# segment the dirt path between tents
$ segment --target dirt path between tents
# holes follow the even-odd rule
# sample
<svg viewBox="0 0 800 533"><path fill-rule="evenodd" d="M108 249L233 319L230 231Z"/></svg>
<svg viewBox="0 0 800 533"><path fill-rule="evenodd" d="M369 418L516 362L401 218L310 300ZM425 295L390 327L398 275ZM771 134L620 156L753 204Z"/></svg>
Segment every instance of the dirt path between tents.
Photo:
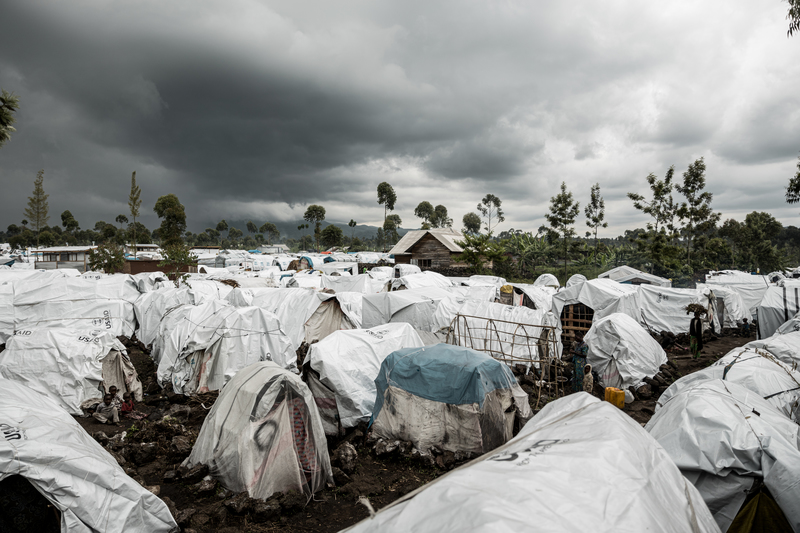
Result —
<svg viewBox="0 0 800 533"><path fill-rule="evenodd" d="M150 358L135 345L128 343L129 352L147 393L137 409L148 414L147 420L122 420L119 426L102 425L92 418L76 418L82 427L110 451L128 474L164 499L184 531L307 532L337 532L367 517L370 512L357 500L364 495L376 510L443 474L459 464L449 452L437 457L434 465L423 462L400 449L377 456L375 450L366 441L366 427L354 429L343 438L328 440L337 486L318 492L309 503L298 493L275 496L265 502L229 492L214 481L204 481L208 468L199 467L189 470L179 465L189 454L205 417L217 396L210 393L191 398L160 391L155 382L155 368ZM679 342L668 350L668 356L682 376L708 366L732 349L751 340L739 337L727 336L707 342L703 355L697 360L692 359ZM634 401L623 410L643 426L651 418L659 391L655 391L651 399ZM351 446L358 452L357 460L353 461L336 449ZM596 387L595 394L602 395L601 387Z"/></svg>

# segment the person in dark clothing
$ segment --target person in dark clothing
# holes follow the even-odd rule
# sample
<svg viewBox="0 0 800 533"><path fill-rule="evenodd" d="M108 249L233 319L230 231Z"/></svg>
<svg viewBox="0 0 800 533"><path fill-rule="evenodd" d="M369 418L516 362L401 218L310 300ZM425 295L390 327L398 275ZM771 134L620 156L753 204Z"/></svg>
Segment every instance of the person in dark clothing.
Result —
<svg viewBox="0 0 800 533"><path fill-rule="evenodd" d="M588 352L588 345L583 341L584 333L582 332L577 332L575 340L573 344L573 355L572 360L574 365L573 380L573 392L579 392L584 390L584 382L585 368L587 365L586 360Z"/></svg>
<svg viewBox="0 0 800 533"><path fill-rule="evenodd" d="M703 332L702 323L699 312L695 312L694 317L690 323L689 333L690 339L690 348L694 359L698 359L703 348L702 335Z"/></svg>

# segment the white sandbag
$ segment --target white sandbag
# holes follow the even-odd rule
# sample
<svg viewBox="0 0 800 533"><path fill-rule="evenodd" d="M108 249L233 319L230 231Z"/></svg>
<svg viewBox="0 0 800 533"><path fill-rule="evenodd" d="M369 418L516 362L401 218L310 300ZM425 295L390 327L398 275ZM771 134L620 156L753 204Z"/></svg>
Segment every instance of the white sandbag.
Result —
<svg viewBox="0 0 800 533"><path fill-rule="evenodd" d="M169 532L179 530L166 505L159 498L128 476L111 455L105 450L65 411L54 401L16 382L0 378L0 426L4 438L0 439L0 480L15 474L23 475L61 514L61 532L79 532L102 531L111 533L150 532Z"/></svg>

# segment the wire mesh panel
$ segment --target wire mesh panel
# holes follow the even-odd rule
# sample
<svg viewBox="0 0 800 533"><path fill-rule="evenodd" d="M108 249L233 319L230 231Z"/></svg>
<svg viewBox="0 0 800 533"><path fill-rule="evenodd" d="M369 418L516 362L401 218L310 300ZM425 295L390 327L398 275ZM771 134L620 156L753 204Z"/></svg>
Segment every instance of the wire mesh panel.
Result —
<svg viewBox="0 0 800 533"><path fill-rule="evenodd" d="M465 347L486 353L510 366L522 365L535 374L534 384L537 388L537 400L534 408L538 408L542 388L546 388L550 395L560 396L565 380L561 374L562 364L558 356L557 335L555 326L524 324L490 318L457 314L451 322L447 337L447 343Z"/></svg>

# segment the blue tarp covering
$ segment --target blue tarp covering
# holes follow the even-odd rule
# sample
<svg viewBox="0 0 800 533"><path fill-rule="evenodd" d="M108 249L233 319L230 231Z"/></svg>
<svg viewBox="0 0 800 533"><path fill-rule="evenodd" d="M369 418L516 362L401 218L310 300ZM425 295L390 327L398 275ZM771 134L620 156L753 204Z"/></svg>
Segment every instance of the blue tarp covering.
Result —
<svg viewBox="0 0 800 533"><path fill-rule="evenodd" d="M509 367L486 354L467 348L445 344L439 344L422 348L406 348L391 353L383 362L375 382L378 390L371 423L375 420L382 406L385 392L389 385L395 386L422 398L443 403L459 405L477 403L482 407L486 394L498 389L509 389L517 382Z"/></svg>

